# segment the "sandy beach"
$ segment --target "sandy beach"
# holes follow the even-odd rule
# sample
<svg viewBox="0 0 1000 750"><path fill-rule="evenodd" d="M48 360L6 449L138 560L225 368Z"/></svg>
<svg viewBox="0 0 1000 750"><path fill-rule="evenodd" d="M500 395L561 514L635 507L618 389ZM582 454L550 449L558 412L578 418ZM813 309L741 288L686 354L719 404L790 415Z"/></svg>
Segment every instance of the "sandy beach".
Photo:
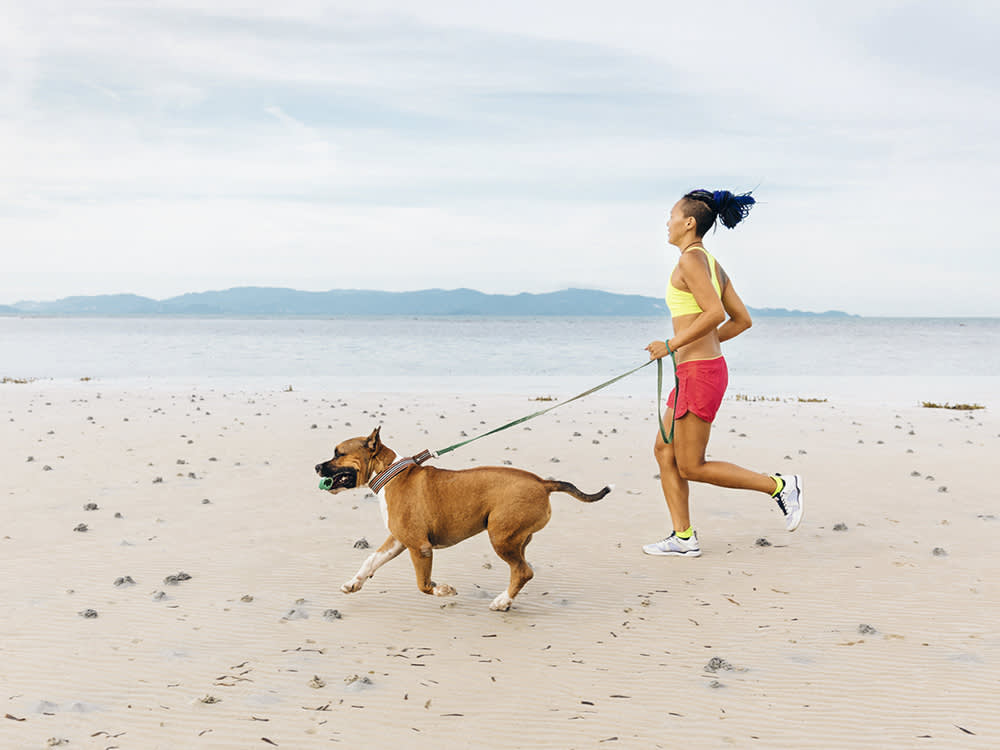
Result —
<svg viewBox="0 0 1000 750"><path fill-rule="evenodd" d="M997 460L1000 431L996 410L882 409L830 402L726 400L715 427L709 455L759 470L804 475L806 513L801 529L789 535L775 506L763 496L698 485L692 491L692 510L704 553L698 560L643 556L641 546L670 532L651 449L656 427L651 400L601 393L437 459L444 468L510 464L593 491L613 482L616 491L595 505L553 494L553 518L527 549L536 574L506 614L488 610L506 584L507 570L482 535L434 554L434 578L460 592L445 599L420 594L406 555L388 564L356 595L339 591L386 534L376 501L365 488L333 496L318 490L313 465L331 457L334 444L382 425L382 439L401 455L439 448L541 408L526 395L426 395L110 387L97 381L66 385L42 382L0 384L0 429L3 451L0 611L3 748L233 748L394 747L585 748L597 747L984 748L1000 746L1000 609L1000 498L985 470Z"/></svg>

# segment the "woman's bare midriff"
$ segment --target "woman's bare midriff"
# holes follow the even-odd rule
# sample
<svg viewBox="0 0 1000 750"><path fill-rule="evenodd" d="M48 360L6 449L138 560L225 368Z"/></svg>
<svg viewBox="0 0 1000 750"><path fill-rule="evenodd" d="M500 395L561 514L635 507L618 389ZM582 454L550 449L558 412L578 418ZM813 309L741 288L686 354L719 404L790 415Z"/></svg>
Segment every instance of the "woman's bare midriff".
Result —
<svg viewBox="0 0 1000 750"><path fill-rule="evenodd" d="M676 361L679 363L692 360L709 359L716 358L722 355L721 344L718 337L717 331L713 329L708 334L689 344L680 347L676 354ZM699 314L690 314L677 317L672 319L673 328L675 337L680 334L692 325L697 318Z"/></svg>

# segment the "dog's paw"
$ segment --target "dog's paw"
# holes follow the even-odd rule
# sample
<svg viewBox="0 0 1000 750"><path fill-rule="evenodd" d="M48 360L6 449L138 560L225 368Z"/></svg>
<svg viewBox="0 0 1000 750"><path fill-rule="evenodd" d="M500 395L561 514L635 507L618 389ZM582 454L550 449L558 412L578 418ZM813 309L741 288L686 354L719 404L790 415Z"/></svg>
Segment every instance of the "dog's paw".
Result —
<svg viewBox="0 0 1000 750"><path fill-rule="evenodd" d="M490 605L490 609L494 611L508 611L512 603L512 599L505 590L504 592L496 597Z"/></svg>
<svg viewBox="0 0 1000 750"><path fill-rule="evenodd" d="M362 588L363 582L357 579L352 579L341 586L341 591L346 594L353 593L358 591Z"/></svg>
<svg viewBox="0 0 1000 750"><path fill-rule="evenodd" d="M457 595L457 590L453 587L447 584L442 584L438 585L435 585L433 589L433 594L436 596L448 596Z"/></svg>

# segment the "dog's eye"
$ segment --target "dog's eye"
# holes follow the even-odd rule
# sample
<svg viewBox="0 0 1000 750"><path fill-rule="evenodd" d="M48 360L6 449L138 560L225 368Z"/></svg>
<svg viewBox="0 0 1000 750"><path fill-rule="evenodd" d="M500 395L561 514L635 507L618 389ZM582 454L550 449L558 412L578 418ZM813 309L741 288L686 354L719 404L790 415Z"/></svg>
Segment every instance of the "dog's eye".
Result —
<svg viewBox="0 0 1000 750"><path fill-rule="evenodd" d="M338 458L342 456L343 455L341 451L339 449L335 449L334 456L334 458Z"/></svg>

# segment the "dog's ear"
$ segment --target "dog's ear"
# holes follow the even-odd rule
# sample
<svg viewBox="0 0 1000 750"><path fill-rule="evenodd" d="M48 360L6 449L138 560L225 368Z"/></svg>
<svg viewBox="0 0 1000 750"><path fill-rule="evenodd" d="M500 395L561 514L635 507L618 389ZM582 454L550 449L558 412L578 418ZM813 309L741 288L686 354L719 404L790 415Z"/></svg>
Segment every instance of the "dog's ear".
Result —
<svg viewBox="0 0 1000 750"><path fill-rule="evenodd" d="M379 425L366 440L366 447L370 452L373 455L377 453L381 447L380 432L381 427Z"/></svg>

